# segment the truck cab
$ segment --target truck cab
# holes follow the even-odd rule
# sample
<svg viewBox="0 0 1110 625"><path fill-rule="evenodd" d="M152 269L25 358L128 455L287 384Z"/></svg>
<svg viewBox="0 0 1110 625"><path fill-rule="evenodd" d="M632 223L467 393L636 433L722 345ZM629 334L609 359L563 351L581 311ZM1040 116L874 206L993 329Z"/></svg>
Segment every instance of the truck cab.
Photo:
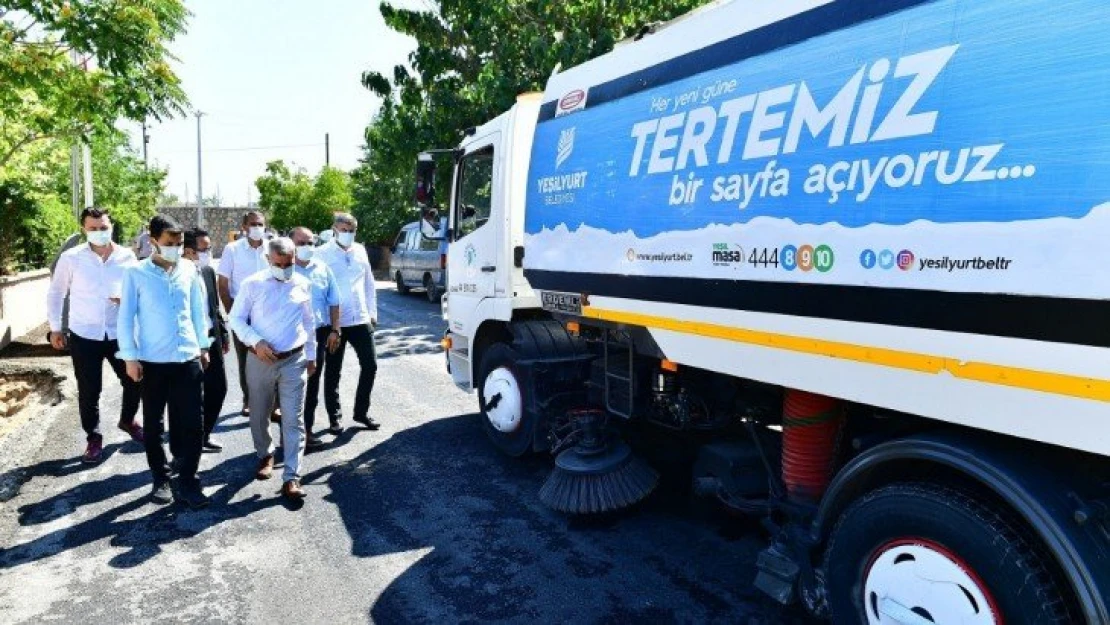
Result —
<svg viewBox="0 0 1110 625"><path fill-rule="evenodd" d="M539 302L523 275L523 227L526 177L541 97L539 93L521 95L511 109L471 132L456 152L449 216L446 295L442 299L444 316L449 322L446 340L449 366L455 385L466 391L473 391L483 339L498 334L515 316L539 309Z"/></svg>

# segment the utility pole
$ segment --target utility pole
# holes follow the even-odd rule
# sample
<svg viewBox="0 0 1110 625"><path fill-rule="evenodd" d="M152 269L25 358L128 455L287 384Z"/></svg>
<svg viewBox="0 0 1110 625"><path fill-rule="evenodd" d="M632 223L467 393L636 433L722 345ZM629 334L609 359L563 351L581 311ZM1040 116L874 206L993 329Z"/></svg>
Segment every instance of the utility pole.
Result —
<svg viewBox="0 0 1110 625"><path fill-rule="evenodd" d="M71 206L75 220L80 215L81 209L81 152L79 144L75 143L71 148L70 157Z"/></svg>
<svg viewBox="0 0 1110 625"><path fill-rule="evenodd" d="M93 179L91 149L88 143L82 143L82 155L84 159L84 166L83 170L84 178L84 202L85 208L91 208L95 205L93 186Z"/></svg>
<svg viewBox="0 0 1110 625"><path fill-rule="evenodd" d="M144 168L149 168L148 155L148 144L150 139L147 131L148 127L144 120L142 123L142 141L144 164Z"/></svg>
<svg viewBox="0 0 1110 625"><path fill-rule="evenodd" d="M327 133L325 133L325 167L330 166L330 135Z"/></svg>
<svg viewBox="0 0 1110 625"><path fill-rule="evenodd" d="M204 218L203 195L202 172L201 124L201 117L206 114L198 109L195 113L197 120L197 173L198 183L197 196L198 200L197 205L197 227L203 228L205 223Z"/></svg>

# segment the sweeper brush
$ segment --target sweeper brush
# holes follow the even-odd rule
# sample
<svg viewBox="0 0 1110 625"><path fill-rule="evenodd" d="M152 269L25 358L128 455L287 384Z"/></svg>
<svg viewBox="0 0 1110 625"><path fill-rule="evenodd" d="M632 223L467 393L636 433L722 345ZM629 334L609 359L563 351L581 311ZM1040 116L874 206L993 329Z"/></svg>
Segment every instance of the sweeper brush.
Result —
<svg viewBox="0 0 1110 625"><path fill-rule="evenodd" d="M653 491L658 482L658 474L643 461L635 456L627 444L605 429L606 414L602 411L591 410L572 412L571 417L576 427L576 444L558 453L554 469L539 492L541 502L561 512L571 514L593 514L613 511L628 507L644 499Z"/></svg>

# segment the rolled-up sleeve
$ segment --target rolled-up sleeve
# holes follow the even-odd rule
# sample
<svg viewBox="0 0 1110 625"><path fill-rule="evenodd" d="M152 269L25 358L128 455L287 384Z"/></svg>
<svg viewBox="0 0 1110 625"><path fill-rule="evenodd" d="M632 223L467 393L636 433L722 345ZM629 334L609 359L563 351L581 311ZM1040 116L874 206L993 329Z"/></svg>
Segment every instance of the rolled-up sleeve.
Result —
<svg viewBox="0 0 1110 625"><path fill-rule="evenodd" d="M59 259L53 274L47 296L48 320L51 332L60 332L62 328L62 316L65 299L71 285L74 268L74 256L63 254Z"/></svg>
<svg viewBox="0 0 1110 625"><path fill-rule="evenodd" d="M134 361L139 360L139 351L136 339L136 318L139 296L136 281L136 273L140 270L137 266L124 270L117 322L117 338L119 349L117 356L122 361Z"/></svg>
<svg viewBox="0 0 1110 625"><path fill-rule="evenodd" d="M236 248L237 242L233 242L228 244L225 248L218 264L217 271L217 275L227 278L230 282L233 278L235 261L234 254Z"/></svg>
<svg viewBox="0 0 1110 625"><path fill-rule="evenodd" d="M261 336L250 327L248 320L253 303L255 283L248 281L242 285L229 314L229 326L244 344L255 346L262 340Z"/></svg>
<svg viewBox="0 0 1110 625"><path fill-rule="evenodd" d="M199 270L194 276L190 289L190 311L198 345L201 350L208 350L211 344L211 339L209 335L210 323L207 312L207 295Z"/></svg>

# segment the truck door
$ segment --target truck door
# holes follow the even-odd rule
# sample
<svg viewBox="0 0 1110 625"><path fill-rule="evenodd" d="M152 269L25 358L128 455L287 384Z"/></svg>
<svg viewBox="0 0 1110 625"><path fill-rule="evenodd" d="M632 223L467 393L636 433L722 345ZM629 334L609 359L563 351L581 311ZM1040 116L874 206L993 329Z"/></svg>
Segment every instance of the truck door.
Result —
<svg viewBox="0 0 1110 625"><path fill-rule="evenodd" d="M498 294L498 276L508 276L509 267L502 266L502 243L507 235L504 231L506 221L503 195L498 191L501 174L495 147L501 133L495 133L480 141L478 149L473 149L460 160L456 170L455 193L452 220L454 224L448 272L449 288L452 300L452 310L460 313L465 310L474 311L481 300ZM452 316L465 324L467 315ZM476 328L467 328L466 333Z"/></svg>

